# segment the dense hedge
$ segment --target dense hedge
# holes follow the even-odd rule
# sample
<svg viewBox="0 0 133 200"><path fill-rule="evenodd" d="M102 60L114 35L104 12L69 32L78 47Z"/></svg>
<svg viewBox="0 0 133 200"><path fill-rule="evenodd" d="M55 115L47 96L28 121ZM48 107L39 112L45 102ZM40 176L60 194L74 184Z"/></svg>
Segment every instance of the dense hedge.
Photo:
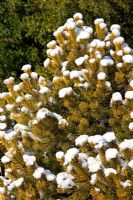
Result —
<svg viewBox="0 0 133 200"><path fill-rule="evenodd" d="M132 0L77 0L23 0L1 0L0 7L0 74L1 82L5 78L9 77L9 75L18 76L20 73L20 69L23 64L30 63L37 68L42 65L45 58L45 54L46 46L47 42L53 37L52 34L54 30L65 22L67 18L71 16L77 12L82 12L87 23L92 25L95 18L100 17L104 18L108 25L115 23L118 23L122 26L123 34L127 41L132 47L133 41L133 28L132 30L133 22L133 9ZM0 89L3 90L3 85L0 83Z"/></svg>

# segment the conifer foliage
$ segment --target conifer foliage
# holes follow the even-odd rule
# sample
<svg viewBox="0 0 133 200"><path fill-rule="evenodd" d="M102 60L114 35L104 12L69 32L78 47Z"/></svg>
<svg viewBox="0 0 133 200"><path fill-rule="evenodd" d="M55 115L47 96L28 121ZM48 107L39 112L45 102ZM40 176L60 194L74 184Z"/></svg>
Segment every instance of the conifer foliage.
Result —
<svg viewBox="0 0 133 200"><path fill-rule="evenodd" d="M47 200L64 199L72 200L77 199L81 200L94 199L101 200L105 199L110 200L132 199L133 179L133 102L133 51L120 35L120 27L117 23L108 28L102 18L94 20L95 29L85 25L81 13L76 13L73 17L67 20L65 24L57 29L54 33L56 39L47 44L48 49L47 52L48 57L44 62L44 71L48 70L51 75L49 79L38 75L36 72L32 72L31 65L27 64L22 67L23 72L20 77L21 81L18 85L14 83L14 79L12 76L4 81L9 91L1 93L0 98L0 132L1 144L4 154L1 158L1 168L2 170L0 178L0 198L3 200L15 199L20 200Z"/></svg>

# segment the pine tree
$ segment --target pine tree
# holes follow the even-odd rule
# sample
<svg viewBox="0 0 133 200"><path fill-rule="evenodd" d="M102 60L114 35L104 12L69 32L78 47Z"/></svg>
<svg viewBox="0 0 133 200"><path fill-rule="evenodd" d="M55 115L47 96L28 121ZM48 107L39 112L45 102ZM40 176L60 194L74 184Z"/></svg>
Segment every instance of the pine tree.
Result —
<svg viewBox="0 0 133 200"><path fill-rule="evenodd" d="M44 62L43 73L49 72L49 78L39 76L36 72L32 72L32 68L30 64L25 65L21 68L23 72L20 77L21 81L19 84L15 84L13 76L5 80L8 91L0 94L0 132L1 144L4 154L1 159L0 194L2 200L15 199L20 200L59 199L78 200L96 199L101 200L105 199L110 200L132 199L133 179L133 143L132 139L133 129L133 107L132 103L133 95L133 51L120 35L120 26L117 24L112 25L109 31L102 17L94 21L95 29L85 25L81 13L76 13L73 18L69 18L65 24L57 29L54 33L56 39L47 44L48 49L47 52L48 57ZM77 148L73 147L74 141Z"/></svg>
<svg viewBox="0 0 133 200"><path fill-rule="evenodd" d="M53 37L53 32L71 16L76 12L82 12L84 16L86 23L93 25L94 19L102 16L106 21L109 26L112 23L119 23L122 27L122 33L127 40L132 46L133 36L133 32L132 30L133 22L132 18L133 12L132 0L104 0L100 1L96 0L50 0L49 1L43 0L9 0L1 0L0 7L0 69L0 92L6 89L3 84L3 80L11 76L19 78L21 71L21 66L27 63L31 63L33 65L37 72L41 73L41 69L40 67L46 57L46 45Z"/></svg>
<svg viewBox="0 0 133 200"><path fill-rule="evenodd" d="M120 143L116 139L114 132L106 132L103 136L99 135L91 136L86 135L82 135L75 139L75 143L78 148L71 148L65 153L61 151L57 152L56 155L57 159L61 164L66 172L62 172L57 175L57 181L58 187L62 189L67 188L74 188L77 184L76 193L75 191L69 199L84 199L88 199L90 193L94 197L95 197L99 200L105 200L103 199L112 200L132 199L133 179L133 160L131 160L133 152L133 139L127 140L127 139Z"/></svg>

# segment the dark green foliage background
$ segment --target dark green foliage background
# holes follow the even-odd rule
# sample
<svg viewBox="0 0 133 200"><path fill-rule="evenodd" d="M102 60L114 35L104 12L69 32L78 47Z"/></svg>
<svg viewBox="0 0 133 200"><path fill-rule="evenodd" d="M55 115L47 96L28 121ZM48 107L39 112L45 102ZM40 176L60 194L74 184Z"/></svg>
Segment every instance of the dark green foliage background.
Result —
<svg viewBox="0 0 133 200"><path fill-rule="evenodd" d="M119 23L122 28L122 33L128 43L133 46L133 0L1 0L0 3L0 90L3 91L3 79L12 76L18 77L20 73L21 66L27 63L32 64L38 72L40 67L41 67L46 56L46 45L53 37L53 33L59 25L63 25L67 18L72 17L74 13L79 12L83 14L85 23L92 26L95 18L99 17L103 17L108 25L115 23Z"/></svg>

